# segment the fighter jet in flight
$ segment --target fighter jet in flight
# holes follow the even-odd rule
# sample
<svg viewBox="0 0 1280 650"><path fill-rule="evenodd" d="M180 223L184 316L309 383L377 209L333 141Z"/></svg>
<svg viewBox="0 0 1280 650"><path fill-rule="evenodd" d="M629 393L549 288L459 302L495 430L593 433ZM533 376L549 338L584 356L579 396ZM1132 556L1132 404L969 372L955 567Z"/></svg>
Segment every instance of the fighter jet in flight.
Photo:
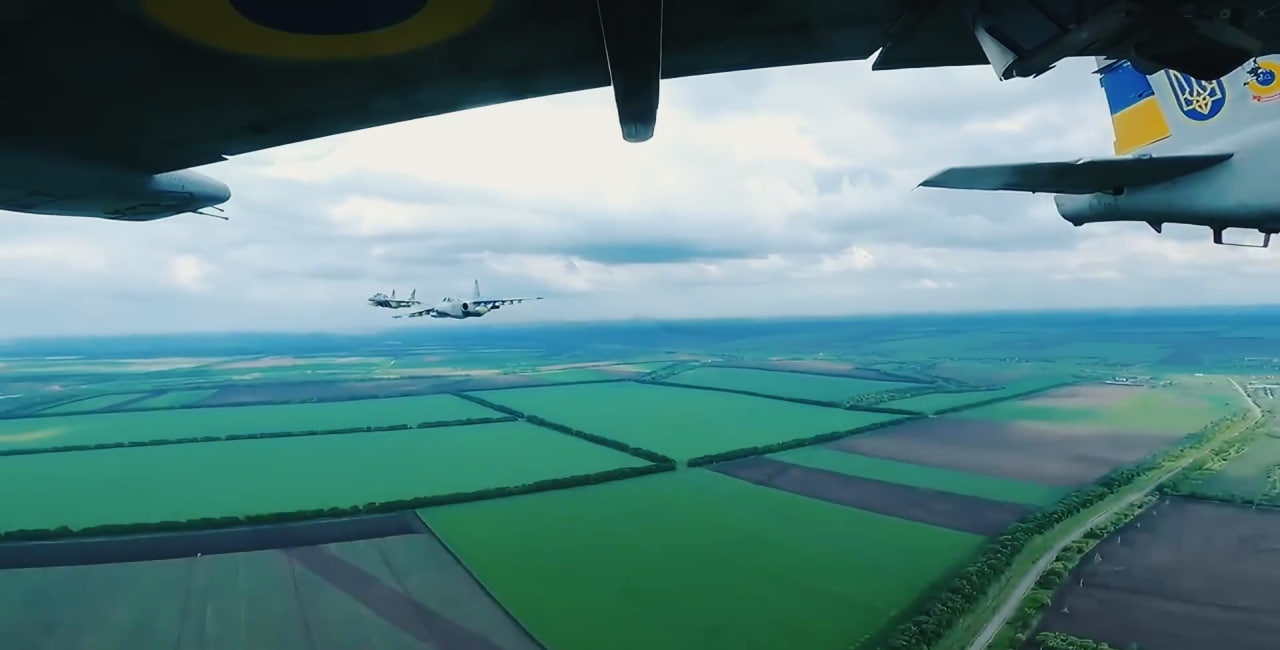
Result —
<svg viewBox="0 0 1280 650"><path fill-rule="evenodd" d="M445 297L437 305L421 310L404 314L396 314L393 318L412 318L423 317L461 319L481 317L490 312L498 309L505 305L511 305L527 301L542 300L542 297L509 298L501 299L481 299L478 280L474 280L473 298L467 299Z"/></svg>
<svg viewBox="0 0 1280 650"><path fill-rule="evenodd" d="M1113 124L1115 156L1070 161L957 167L941 171L920 184L927 187L1053 193L1058 213L1073 226L1099 222L1145 222L1158 234L1167 222L1211 228L1214 244L1267 248L1272 234L1280 233L1280 185L1272 179L1280 156L1280 56L1257 57L1219 80L1203 81L1169 69L1148 76L1125 60L1099 60L1099 76ZM1222 239L1227 228L1256 230L1264 235L1260 244L1229 243Z"/></svg>
<svg viewBox="0 0 1280 650"><path fill-rule="evenodd" d="M394 288L389 296L380 292L376 293L368 299L369 306L394 309L406 308L422 304L421 301L416 300L416 289L412 291L407 299L397 299Z"/></svg>

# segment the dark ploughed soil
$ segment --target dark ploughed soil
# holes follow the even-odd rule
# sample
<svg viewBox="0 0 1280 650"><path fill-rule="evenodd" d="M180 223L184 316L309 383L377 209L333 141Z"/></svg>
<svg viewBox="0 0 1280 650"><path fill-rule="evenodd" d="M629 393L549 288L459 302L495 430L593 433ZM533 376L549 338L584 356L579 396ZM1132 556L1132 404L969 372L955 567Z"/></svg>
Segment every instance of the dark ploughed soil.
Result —
<svg viewBox="0 0 1280 650"><path fill-rule="evenodd" d="M1276 596L1280 578L1280 511L1187 499L1165 499L1102 542L1079 564L1055 595L1037 631L1057 631L1108 643L1118 649L1134 643L1147 650L1273 650L1280 646L1280 601Z"/></svg>
<svg viewBox="0 0 1280 650"><path fill-rule="evenodd" d="M419 533L423 528L419 518L411 512L336 519L321 520L213 530L43 542L16 542L0 544L0 569L100 564L158 560L315 545Z"/></svg>
<svg viewBox="0 0 1280 650"><path fill-rule="evenodd" d="M440 614L402 591L393 587L363 568L321 547L312 546L289 549L285 551L294 560L328 583L351 597L386 622L429 647L438 648L477 650L501 650L497 644Z"/></svg>
<svg viewBox="0 0 1280 650"><path fill-rule="evenodd" d="M0 618L0 646L26 649L133 650L140 648L276 648L292 650L332 650L350 648L378 648L388 650L545 650L486 590L424 523L403 520L413 534L249 552L195 556L154 561L0 570L0 601L10 606Z"/></svg>
<svg viewBox="0 0 1280 650"><path fill-rule="evenodd" d="M992 421L955 417L916 420L829 443L829 448L872 456L1049 485L1078 486L1092 482L1116 468L1134 462L1167 445L1181 435L1130 431L1120 432L1070 425Z"/></svg>
<svg viewBox="0 0 1280 650"><path fill-rule="evenodd" d="M997 535L1031 510L1029 506L845 475L827 470L796 465L763 457L750 457L711 466L713 471L753 483L829 502L926 524L987 536Z"/></svg>

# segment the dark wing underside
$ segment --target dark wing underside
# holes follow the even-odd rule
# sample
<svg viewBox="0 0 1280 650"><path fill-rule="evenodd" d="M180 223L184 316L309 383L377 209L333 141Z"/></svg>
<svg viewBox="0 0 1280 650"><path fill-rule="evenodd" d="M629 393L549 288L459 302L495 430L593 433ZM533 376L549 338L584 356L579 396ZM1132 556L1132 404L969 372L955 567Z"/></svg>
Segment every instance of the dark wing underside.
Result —
<svg viewBox="0 0 1280 650"><path fill-rule="evenodd" d="M224 12L257 7L262 21L297 21L314 7L366 3L289 0L10 0L0 7L0 49L4 53L6 100L0 103L0 142L3 146L54 153L157 172L215 163L229 156L343 132L496 103L611 85L610 71L596 0L491 0L464 0L485 9L474 23L432 44L391 55L330 60L248 54L194 39L166 27L147 6L169 5L177 14L211 6ZM706 0L662 4L661 77L667 78L765 67L869 58L914 0ZM297 35L258 30L265 47L286 50ZM237 38L213 20L194 21L211 41ZM971 62L938 43L939 56L924 56L928 63ZM971 36L963 31L951 50L972 53ZM653 0L605 0L627 9ZM440 0L418 0L421 6L463 5ZM329 36L333 51L342 50L344 35ZM367 0L389 6L413 0Z"/></svg>
<svg viewBox="0 0 1280 650"><path fill-rule="evenodd" d="M936 188L1064 194L1090 194L1153 185L1191 174L1222 163L1231 158L1231 153L1194 155L1176 155L1149 157L1118 157L1059 162L1008 164L949 168L921 182L920 186Z"/></svg>

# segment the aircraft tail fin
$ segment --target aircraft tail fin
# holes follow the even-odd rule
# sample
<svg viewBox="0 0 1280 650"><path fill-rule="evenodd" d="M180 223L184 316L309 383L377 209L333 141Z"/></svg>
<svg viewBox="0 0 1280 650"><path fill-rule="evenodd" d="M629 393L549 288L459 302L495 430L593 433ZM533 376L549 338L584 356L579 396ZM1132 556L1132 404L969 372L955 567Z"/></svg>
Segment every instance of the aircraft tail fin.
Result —
<svg viewBox="0 0 1280 650"><path fill-rule="evenodd" d="M473 294L473 299L478 299L481 297L478 279L476 279L472 282L474 283Z"/></svg>
<svg viewBox="0 0 1280 650"><path fill-rule="evenodd" d="M1145 75L1126 60L1110 60L1098 57L1100 81L1112 119L1115 154L1166 153L1194 150L1253 125L1280 117L1280 113L1258 104L1280 100L1280 63L1267 56L1255 59L1224 77L1213 81L1202 81L1168 69L1152 75Z"/></svg>
<svg viewBox="0 0 1280 650"><path fill-rule="evenodd" d="M390 296L393 300L395 297L396 291L397 290L393 289Z"/></svg>
<svg viewBox="0 0 1280 650"><path fill-rule="evenodd" d="M412 300L411 301L416 299L416 288L412 290L410 295L409 296L409 300Z"/></svg>

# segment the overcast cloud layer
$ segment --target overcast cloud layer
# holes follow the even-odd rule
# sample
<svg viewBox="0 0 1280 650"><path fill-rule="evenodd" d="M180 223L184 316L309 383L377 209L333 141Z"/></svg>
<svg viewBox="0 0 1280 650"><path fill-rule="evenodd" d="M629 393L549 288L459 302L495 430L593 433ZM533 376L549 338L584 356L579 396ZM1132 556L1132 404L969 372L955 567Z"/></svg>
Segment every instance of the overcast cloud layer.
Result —
<svg viewBox="0 0 1280 650"><path fill-rule="evenodd" d="M1169 226L1161 237L1139 224L1098 224L1075 229L1058 217L1048 196L913 189L920 180L946 166L1110 154L1112 136L1104 100L1088 61L1074 61L1039 79L999 83L988 68L871 73L867 62L828 64L665 81L655 139L639 145L622 141L609 89L514 103L373 129L247 155L205 169L233 186L229 223L192 215L143 224L4 213L0 257L0 336L218 330L369 331L393 327L473 327L498 322L600 318L750 316L1018 308L1275 302L1280 292L1270 278L1280 267L1273 252L1211 246L1207 230ZM418 289L421 298L468 294L473 277L488 297L543 295L549 300L504 310L480 321L392 321L389 312L364 305L375 291Z"/></svg>

